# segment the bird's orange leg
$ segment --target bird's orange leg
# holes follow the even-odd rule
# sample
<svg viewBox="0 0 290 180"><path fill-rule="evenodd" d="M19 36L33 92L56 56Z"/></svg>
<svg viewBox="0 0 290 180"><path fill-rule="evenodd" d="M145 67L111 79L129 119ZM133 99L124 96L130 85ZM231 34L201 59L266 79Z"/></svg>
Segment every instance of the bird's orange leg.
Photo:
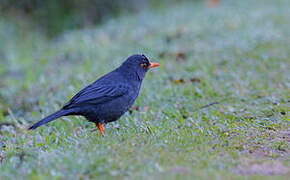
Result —
<svg viewBox="0 0 290 180"><path fill-rule="evenodd" d="M97 128L100 132L103 137L104 137L105 133L105 132L104 128L100 122L98 124L96 123Z"/></svg>

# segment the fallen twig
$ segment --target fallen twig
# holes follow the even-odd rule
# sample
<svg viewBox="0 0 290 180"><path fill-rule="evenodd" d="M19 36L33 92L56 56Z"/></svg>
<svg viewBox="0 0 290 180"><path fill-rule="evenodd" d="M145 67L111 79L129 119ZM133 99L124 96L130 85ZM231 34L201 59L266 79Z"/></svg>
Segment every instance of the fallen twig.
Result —
<svg viewBox="0 0 290 180"><path fill-rule="evenodd" d="M4 123L0 123L0 128L3 126L11 126L15 127L15 124L7 122L2 122Z"/></svg>
<svg viewBox="0 0 290 180"><path fill-rule="evenodd" d="M195 112L199 110L204 109L213 105L220 104L219 102L213 102L211 103L210 103L198 108L195 110L193 111Z"/></svg>

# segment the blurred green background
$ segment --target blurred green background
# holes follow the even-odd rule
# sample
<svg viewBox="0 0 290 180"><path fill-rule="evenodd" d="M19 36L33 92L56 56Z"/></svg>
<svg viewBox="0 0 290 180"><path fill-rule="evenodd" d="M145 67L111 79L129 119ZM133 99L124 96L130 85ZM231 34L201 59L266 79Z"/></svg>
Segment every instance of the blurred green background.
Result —
<svg viewBox="0 0 290 180"><path fill-rule="evenodd" d="M0 0L0 6L1 16L19 23L24 21L48 34L50 36L54 36L66 30L71 29L81 28L94 25L105 21L113 17L117 17L121 14L132 14L145 9L156 9L163 8L171 4L179 3L186 0L121 0L123 1L117 0L46 0ZM197 1L199 0L192 0Z"/></svg>

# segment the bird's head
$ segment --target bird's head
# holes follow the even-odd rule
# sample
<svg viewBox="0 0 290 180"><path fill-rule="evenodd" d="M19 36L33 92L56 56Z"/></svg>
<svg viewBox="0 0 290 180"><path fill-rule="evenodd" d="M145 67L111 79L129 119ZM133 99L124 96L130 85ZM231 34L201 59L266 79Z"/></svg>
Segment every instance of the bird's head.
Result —
<svg viewBox="0 0 290 180"><path fill-rule="evenodd" d="M131 73L137 75L139 80L142 80L144 77L147 71L152 68L155 67L159 66L159 64L154 62L150 62L148 58L144 55L143 54L141 55L137 54L129 57L127 59L121 66L122 69L126 71L131 74Z"/></svg>

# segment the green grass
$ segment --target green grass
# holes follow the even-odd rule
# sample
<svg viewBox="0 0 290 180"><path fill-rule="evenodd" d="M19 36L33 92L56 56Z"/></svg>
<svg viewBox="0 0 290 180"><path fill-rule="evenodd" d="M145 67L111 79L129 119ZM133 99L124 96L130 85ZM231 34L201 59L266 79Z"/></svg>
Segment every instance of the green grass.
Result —
<svg viewBox="0 0 290 180"><path fill-rule="evenodd" d="M225 1L217 8L209 8L200 3L185 3L155 12L148 10L134 16L124 16L93 28L67 32L55 40L49 40L36 31L28 27L21 29L16 25L0 19L0 76L0 179L145 179L287 179L289 175L289 150L290 60L289 1L285 0L272 1L268 0L247 1ZM59 108L80 89L100 76L116 67L128 56L135 53L143 53L161 64L160 68L152 70L146 75L141 92L135 104L135 109L125 115L117 122L105 125L107 135L103 138L95 132L90 131L96 128L82 117L64 117L34 131L27 132L26 127ZM200 107L214 102L220 103L204 108Z"/></svg>

